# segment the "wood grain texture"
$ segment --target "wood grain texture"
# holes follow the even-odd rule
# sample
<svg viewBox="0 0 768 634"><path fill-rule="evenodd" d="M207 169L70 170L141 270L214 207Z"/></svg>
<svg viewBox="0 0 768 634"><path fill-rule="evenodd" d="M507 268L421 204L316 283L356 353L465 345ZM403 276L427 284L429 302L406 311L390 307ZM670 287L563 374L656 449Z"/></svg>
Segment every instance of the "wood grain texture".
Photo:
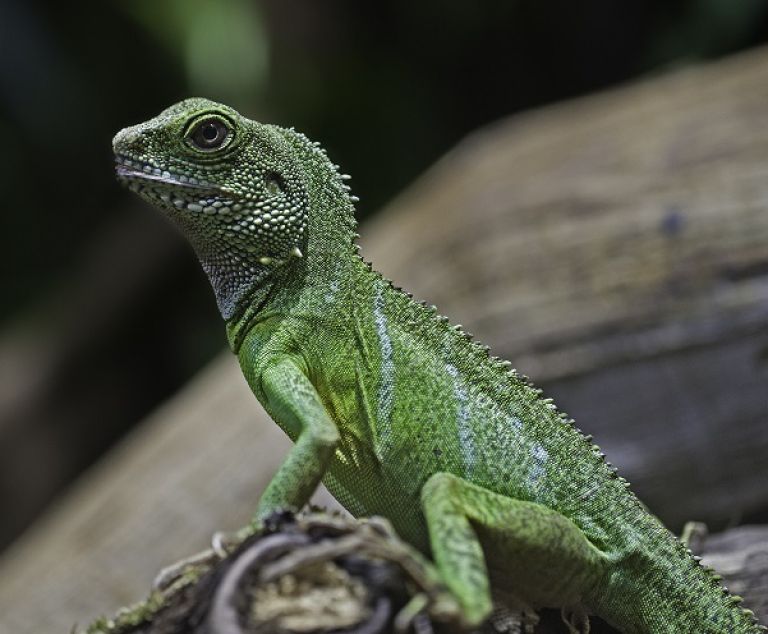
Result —
<svg viewBox="0 0 768 634"><path fill-rule="evenodd" d="M536 380L541 382L600 444L651 507L674 524L690 518L717 523L768 507L768 435L764 433L768 402L768 96L768 50L745 55L501 122L468 138L364 229L364 253L382 272L458 321ZM288 443L253 400L231 356L226 354L81 480L53 511L0 560L0 631L57 632L140 598L159 567L205 547L213 530L235 528L247 520L260 491L281 460Z"/></svg>

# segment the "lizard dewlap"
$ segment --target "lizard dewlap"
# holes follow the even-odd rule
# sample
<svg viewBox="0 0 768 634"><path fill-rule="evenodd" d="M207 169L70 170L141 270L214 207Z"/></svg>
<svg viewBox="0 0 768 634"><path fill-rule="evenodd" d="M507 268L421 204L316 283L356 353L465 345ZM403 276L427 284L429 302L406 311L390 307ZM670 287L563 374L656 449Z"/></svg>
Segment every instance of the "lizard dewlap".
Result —
<svg viewBox="0 0 768 634"><path fill-rule="evenodd" d="M118 177L160 210L188 237L209 277L233 348L252 391L296 445L261 497L253 522L257 523L278 508L301 509L321 480L355 516L385 515L403 538L431 556L450 594L433 612L454 610L467 627L479 623L491 613L491 590L502 591L513 609L561 608L572 631L587 627L587 614L597 614L625 633L755 633L764 630L670 532L644 508L600 452L538 389L430 308L418 303L372 270L357 252L353 203L346 180L322 149L297 131L251 121L229 107L203 99L187 99L147 122L121 131L114 140Z"/></svg>

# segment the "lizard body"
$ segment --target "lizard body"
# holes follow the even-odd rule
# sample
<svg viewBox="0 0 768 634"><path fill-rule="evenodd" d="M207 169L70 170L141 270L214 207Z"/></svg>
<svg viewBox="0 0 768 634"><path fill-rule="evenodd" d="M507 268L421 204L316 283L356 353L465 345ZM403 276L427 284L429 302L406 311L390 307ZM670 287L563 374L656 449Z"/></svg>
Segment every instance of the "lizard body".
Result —
<svg viewBox="0 0 768 634"><path fill-rule="evenodd" d="M355 243L354 201L343 176L319 146L293 130L252 122L228 107L203 99L188 99L168 109L154 119L119 132L114 141L118 175L132 189L164 211L188 237L211 280L231 346L256 397L296 444L258 502L255 523L279 507L302 508L321 480L355 516L384 515L403 538L433 558L467 625L479 624L491 611L491 590L506 593L519 608L560 607L576 624L584 613L595 613L625 632L755 633L763 630L752 617L654 516L648 513L600 452L540 391L456 327L385 280L360 258Z"/></svg>

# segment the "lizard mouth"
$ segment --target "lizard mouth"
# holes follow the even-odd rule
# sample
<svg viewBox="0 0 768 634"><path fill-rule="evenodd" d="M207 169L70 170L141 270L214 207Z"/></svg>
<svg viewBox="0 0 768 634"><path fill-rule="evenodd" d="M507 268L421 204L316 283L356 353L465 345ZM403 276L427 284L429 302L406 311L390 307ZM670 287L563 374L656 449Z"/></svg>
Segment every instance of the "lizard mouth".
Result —
<svg viewBox="0 0 768 634"><path fill-rule="evenodd" d="M175 188L182 188L200 191L217 191L221 188L206 181L174 173L169 170L164 170L122 155L115 155L115 169L117 177L121 180L127 182L135 182L135 181L156 183L171 186Z"/></svg>

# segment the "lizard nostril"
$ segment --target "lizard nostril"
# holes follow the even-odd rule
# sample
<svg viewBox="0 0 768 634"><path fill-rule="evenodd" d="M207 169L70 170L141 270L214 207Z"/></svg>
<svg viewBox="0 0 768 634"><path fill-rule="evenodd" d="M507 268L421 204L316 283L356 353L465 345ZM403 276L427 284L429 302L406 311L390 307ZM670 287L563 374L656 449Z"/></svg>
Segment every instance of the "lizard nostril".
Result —
<svg viewBox="0 0 768 634"><path fill-rule="evenodd" d="M128 150L136 150L141 146L143 131L138 131L131 127L120 130L113 139L112 145L114 153L124 152Z"/></svg>

